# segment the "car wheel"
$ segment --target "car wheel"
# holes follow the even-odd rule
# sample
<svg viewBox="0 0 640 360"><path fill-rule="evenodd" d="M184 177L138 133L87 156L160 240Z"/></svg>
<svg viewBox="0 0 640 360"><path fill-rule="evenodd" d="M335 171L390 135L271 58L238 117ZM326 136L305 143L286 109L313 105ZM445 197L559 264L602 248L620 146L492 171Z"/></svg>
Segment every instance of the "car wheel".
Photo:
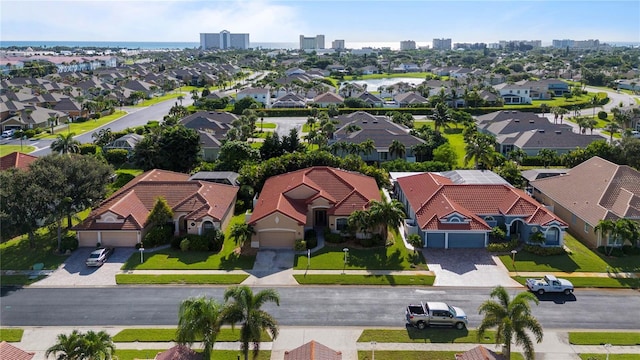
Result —
<svg viewBox="0 0 640 360"><path fill-rule="evenodd" d="M459 330L461 330L465 329L465 324L461 322L459 322L455 324L455 328Z"/></svg>
<svg viewBox="0 0 640 360"><path fill-rule="evenodd" d="M425 329L426 327L426 323L422 321L421 321L417 323L417 328L421 330Z"/></svg>
<svg viewBox="0 0 640 360"><path fill-rule="evenodd" d="M543 295L545 291L542 289L540 289L536 292L540 295Z"/></svg>
<svg viewBox="0 0 640 360"><path fill-rule="evenodd" d="M572 291L569 289L565 289L564 292L565 295L570 295Z"/></svg>

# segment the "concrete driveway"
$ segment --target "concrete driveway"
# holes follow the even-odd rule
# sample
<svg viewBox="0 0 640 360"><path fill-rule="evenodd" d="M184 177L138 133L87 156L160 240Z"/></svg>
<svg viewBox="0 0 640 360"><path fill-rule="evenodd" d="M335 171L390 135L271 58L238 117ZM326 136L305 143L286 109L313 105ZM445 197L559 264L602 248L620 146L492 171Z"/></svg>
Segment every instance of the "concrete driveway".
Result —
<svg viewBox="0 0 640 360"><path fill-rule="evenodd" d="M500 285L507 287L521 287L521 285L509 277L508 272L500 260L485 249L421 249L430 270L436 274L435 286L483 287L493 287Z"/></svg>
<svg viewBox="0 0 640 360"><path fill-rule="evenodd" d="M135 248L116 248L114 252L105 264L100 267L86 267L85 260L95 248L77 248L58 269L45 278L31 285L33 287L49 287L82 286L105 286L116 285L115 275L127 260L136 250Z"/></svg>

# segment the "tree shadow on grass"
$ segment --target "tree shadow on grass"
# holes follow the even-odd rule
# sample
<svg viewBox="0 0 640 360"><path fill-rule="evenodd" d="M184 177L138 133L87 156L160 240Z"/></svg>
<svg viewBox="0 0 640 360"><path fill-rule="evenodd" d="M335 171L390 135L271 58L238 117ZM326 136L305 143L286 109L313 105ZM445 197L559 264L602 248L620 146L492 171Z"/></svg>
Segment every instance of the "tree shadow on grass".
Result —
<svg viewBox="0 0 640 360"><path fill-rule="evenodd" d="M467 329L461 330L454 329L447 327L433 327L422 330L420 330L408 324L407 323L406 328L408 335L411 340L417 341L421 340L425 343L454 343L457 339L464 338L469 336L469 332Z"/></svg>
<svg viewBox="0 0 640 360"><path fill-rule="evenodd" d="M397 249L389 254L388 255L386 247L379 247L381 248L359 249L350 249L348 259L348 264L359 268L376 269L402 270L403 268L404 255Z"/></svg>

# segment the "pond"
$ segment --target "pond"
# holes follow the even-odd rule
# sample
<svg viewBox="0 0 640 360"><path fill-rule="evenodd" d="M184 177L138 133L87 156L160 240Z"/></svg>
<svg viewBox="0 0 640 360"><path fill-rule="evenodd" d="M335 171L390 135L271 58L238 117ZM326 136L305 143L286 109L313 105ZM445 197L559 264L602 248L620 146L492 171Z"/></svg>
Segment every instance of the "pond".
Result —
<svg viewBox="0 0 640 360"><path fill-rule="evenodd" d="M423 78L397 77L392 78L374 79L362 80L348 81L344 81L348 83L353 83L362 86L366 83L368 91L378 91L378 87L387 87L395 84L401 82L407 83L416 86L420 84L426 80Z"/></svg>

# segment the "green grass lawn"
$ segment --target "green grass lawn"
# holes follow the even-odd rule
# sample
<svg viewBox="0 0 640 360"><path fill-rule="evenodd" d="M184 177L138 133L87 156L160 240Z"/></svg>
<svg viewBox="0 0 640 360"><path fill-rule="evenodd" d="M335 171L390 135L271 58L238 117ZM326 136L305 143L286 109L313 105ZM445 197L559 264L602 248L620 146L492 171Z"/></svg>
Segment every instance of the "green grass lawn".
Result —
<svg viewBox="0 0 640 360"><path fill-rule="evenodd" d="M0 145L0 156L4 156L10 154L14 152L29 153L35 150L36 148L32 146L28 146L24 145L23 146L17 145Z"/></svg>
<svg viewBox="0 0 640 360"><path fill-rule="evenodd" d="M153 349L148 349L144 350L116 350L113 357L122 360L150 359L154 359L156 355L165 350ZM213 350L210 359L221 360L237 360L239 353L238 351L230 350ZM251 352L251 359L258 360L269 360L271 357L271 351L261 350L256 358L253 358ZM194 348L195 351L201 352L200 348ZM170 348L169 344L167 344L167 348Z"/></svg>
<svg viewBox="0 0 640 360"><path fill-rule="evenodd" d="M443 136L448 139L449 143L456 153L458 161L458 167L462 168L466 167L464 163L465 148L465 144L464 139L462 134L463 128L461 127L452 126L444 129L442 131ZM427 126L433 128L433 121L414 121L414 128L419 128L423 126Z"/></svg>
<svg viewBox="0 0 640 360"><path fill-rule="evenodd" d="M435 280L435 276L423 276L401 275L350 275L346 274L332 275L320 275L313 274L309 275L293 275L297 282L304 285L321 285L325 284L336 285L368 285L415 286L432 286Z"/></svg>
<svg viewBox="0 0 640 360"><path fill-rule="evenodd" d="M260 130L259 129L261 128L264 129L276 129L278 124L265 122L262 124L260 124L259 120L256 124L256 129Z"/></svg>
<svg viewBox="0 0 640 360"><path fill-rule="evenodd" d="M24 331L23 329L15 328L0 328L0 343L1 341L12 342L20 342L22 338Z"/></svg>
<svg viewBox="0 0 640 360"><path fill-rule="evenodd" d="M375 341L379 343L474 343L491 344L495 343L495 331L487 331L481 341L477 341L477 330L459 330L445 327L429 328L422 330L410 327L405 329L394 330L390 329L365 329L359 337L358 342L368 342Z"/></svg>
<svg viewBox="0 0 640 360"><path fill-rule="evenodd" d="M640 263L640 256L628 256L619 258L602 256L588 248L569 234L565 232L565 246L571 250L571 254L565 255L541 256L522 251L518 252L515 258L516 270L513 266L510 254L501 255L500 258L509 271L538 272L606 272L607 266L613 271L621 272L632 271L639 271Z"/></svg>
<svg viewBox="0 0 640 360"><path fill-rule="evenodd" d="M240 284L250 275L239 275L235 274L223 275L201 274L178 274L172 275L168 274L156 275L132 274L116 274L116 283L120 285L129 284L214 284L218 285L225 284Z"/></svg>
<svg viewBox="0 0 640 360"><path fill-rule="evenodd" d="M403 78L421 78L425 79L427 75L428 76L434 75L432 73L422 72L414 72L410 73L387 73L377 74L359 75L354 80L354 76L345 76L343 81L365 80L376 79L380 79Z"/></svg>
<svg viewBox="0 0 640 360"><path fill-rule="evenodd" d="M424 258L419 254L419 260L414 264L415 259L413 253L408 251L396 231L393 244L386 247L362 248L355 248L346 244L337 244L325 243L325 247L312 254L309 267L307 267L307 254L298 254L295 259L293 268L302 270L307 269L311 270L328 269L367 270L410 270L415 269L424 270L428 270ZM343 247L349 247L348 260L345 268Z"/></svg>
<svg viewBox="0 0 640 360"><path fill-rule="evenodd" d="M577 288L634 288L632 289L640 288L640 279L627 278L591 277L572 277L574 276L566 278ZM513 276L512 278L521 284L525 285L526 277Z"/></svg>
<svg viewBox="0 0 640 360"><path fill-rule="evenodd" d="M171 248L160 250L153 252L147 253L144 263L140 264L140 258L138 254L133 254L122 267L123 270L130 270L134 269L145 270L182 270L189 269L194 270L217 269L231 270L234 269L251 269L255 260L255 256L240 255L234 252L236 245L229 235L230 230L234 224L244 222L245 214L240 214L233 217L225 232L225 238L223 249L218 253L189 251L185 252Z"/></svg>
<svg viewBox="0 0 640 360"><path fill-rule="evenodd" d="M602 345L607 343L616 346L640 345L640 332L569 332L569 343L576 345Z"/></svg>
<svg viewBox="0 0 640 360"><path fill-rule="evenodd" d="M358 360L373 360L373 355L379 360L450 360L455 359L455 355L462 352L456 351L388 351L375 351L374 355L371 351L358 351ZM524 360L524 357L519 353L511 353L511 360Z"/></svg>
<svg viewBox="0 0 640 360"><path fill-rule="evenodd" d="M0 285L5 286L24 286L29 285L38 281L44 278L46 276L38 276L33 278L27 275L2 275L0 278Z"/></svg>
<svg viewBox="0 0 640 360"><path fill-rule="evenodd" d="M113 342L171 342L176 341L176 328L132 328L122 330L113 337ZM218 342L234 342L239 341L239 328L232 329L227 327L223 327L220 332L216 340ZM272 340L268 332L262 332L261 337L261 341L268 342Z"/></svg>
<svg viewBox="0 0 640 360"><path fill-rule="evenodd" d="M71 123L66 126L58 127L55 131L54 135L49 134L46 132L42 132L41 134L34 136L33 140L34 139L53 139L57 138L57 134L61 134L74 133L75 135L79 135L93 130L97 128L115 120L127 114L123 111L115 111L113 114L106 116L93 120L88 120L84 122L80 123Z"/></svg>
<svg viewBox="0 0 640 360"><path fill-rule="evenodd" d="M584 354L578 354L582 360L638 360L638 354L609 354L609 356L605 353L595 354L588 353Z"/></svg>

